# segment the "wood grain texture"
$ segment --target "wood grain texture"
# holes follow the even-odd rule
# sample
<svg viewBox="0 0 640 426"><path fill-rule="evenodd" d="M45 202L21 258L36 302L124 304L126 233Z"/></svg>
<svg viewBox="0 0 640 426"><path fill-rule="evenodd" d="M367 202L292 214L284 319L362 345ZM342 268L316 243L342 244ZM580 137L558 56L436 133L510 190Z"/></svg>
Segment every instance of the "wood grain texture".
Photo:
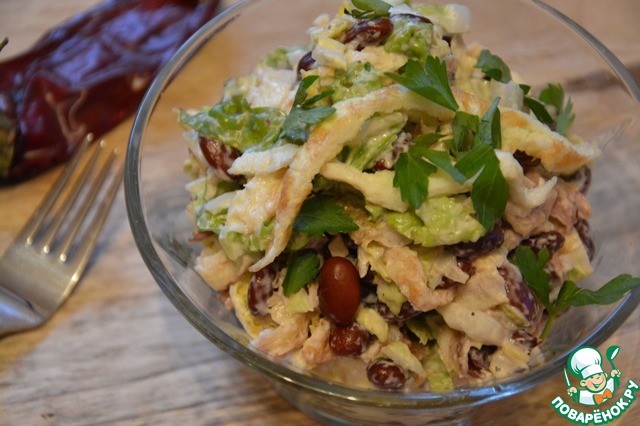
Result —
<svg viewBox="0 0 640 426"><path fill-rule="evenodd" d="M164 296L141 260L130 232L121 190L88 269L75 292L54 318L41 328L0 340L0 425L291 425L317 425L277 395L265 380L214 346L188 324ZM640 13L640 2L633 0L611 2L603 0L556 0L551 3L584 25L605 42L624 62L635 66L640 63L640 31L637 24ZM10 43L2 58L28 47L45 29L98 1L74 0L1 0L0 5L0 37L9 36ZM539 424L560 425L567 423L551 411L549 402L565 389L563 378L560 374L546 384L506 399L480 407L474 418L474 425L504 424L517 425ZM21 185L0 189L0 252L5 248L44 194L60 170L56 169ZM640 354L640 311L636 312L604 346L621 344L620 364L634 367L622 373L640 380L640 364L628 358L630 353ZM107 142L124 150L132 122L128 120L105 137ZM640 416L640 402L617 424L632 424L630 418Z"/></svg>

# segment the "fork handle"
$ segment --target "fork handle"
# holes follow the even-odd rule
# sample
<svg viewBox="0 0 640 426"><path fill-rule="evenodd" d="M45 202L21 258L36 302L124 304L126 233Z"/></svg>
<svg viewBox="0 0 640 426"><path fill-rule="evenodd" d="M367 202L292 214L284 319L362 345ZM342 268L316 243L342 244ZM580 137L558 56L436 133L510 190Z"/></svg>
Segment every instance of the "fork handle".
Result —
<svg viewBox="0 0 640 426"><path fill-rule="evenodd" d="M34 328L43 323L46 319L43 315L38 312L27 301L16 296L0 287L0 337Z"/></svg>

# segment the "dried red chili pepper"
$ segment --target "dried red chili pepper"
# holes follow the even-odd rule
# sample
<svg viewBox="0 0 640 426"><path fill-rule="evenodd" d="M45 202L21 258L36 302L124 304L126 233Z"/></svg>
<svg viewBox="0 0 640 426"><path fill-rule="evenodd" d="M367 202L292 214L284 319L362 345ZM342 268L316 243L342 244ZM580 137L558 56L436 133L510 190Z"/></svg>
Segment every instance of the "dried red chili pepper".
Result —
<svg viewBox="0 0 640 426"><path fill-rule="evenodd" d="M73 153L85 134L91 132L97 139L135 111L154 76L184 41L215 14L219 0L108 0L103 3L74 17L51 30L28 51L0 64L0 182L6 183L25 179L64 161Z"/></svg>

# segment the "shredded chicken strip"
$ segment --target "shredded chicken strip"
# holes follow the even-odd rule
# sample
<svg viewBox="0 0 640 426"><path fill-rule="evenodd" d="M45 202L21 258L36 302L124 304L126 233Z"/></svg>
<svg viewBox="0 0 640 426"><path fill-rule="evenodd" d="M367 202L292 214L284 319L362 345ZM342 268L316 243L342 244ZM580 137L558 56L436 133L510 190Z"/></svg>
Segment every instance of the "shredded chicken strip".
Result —
<svg viewBox="0 0 640 426"><path fill-rule="evenodd" d="M312 368L334 357L329 345L329 338L331 325L330 321L325 318L321 318L315 328L313 328L310 336L304 343L300 352L302 357L306 363L307 368Z"/></svg>
<svg viewBox="0 0 640 426"><path fill-rule="evenodd" d="M452 302L455 296L455 289L434 290L428 287L425 273L417 253L407 247L395 247L385 250L383 256L383 261L385 265L386 272L391 280L396 284L402 293L416 310L423 311L428 311Z"/></svg>
<svg viewBox="0 0 640 426"><path fill-rule="evenodd" d="M253 340L252 344L257 348L276 356L282 357L295 350L301 347L308 338L309 329L309 316L305 314L298 314L291 316L289 321L274 328L268 328L262 331L257 338Z"/></svg>

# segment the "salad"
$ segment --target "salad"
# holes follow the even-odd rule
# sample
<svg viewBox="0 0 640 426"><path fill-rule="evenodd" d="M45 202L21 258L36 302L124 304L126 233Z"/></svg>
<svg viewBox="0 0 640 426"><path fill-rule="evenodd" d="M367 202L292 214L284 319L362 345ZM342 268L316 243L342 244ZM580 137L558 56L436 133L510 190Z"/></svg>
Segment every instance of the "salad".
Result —
<svg viewBox="0 0 640 426"><path fill-rule="evenodd" d="M556 316L571 306L614 302L639 283L637 278L622 274L596 292L579 288L575 283L591 274L595 247L589 228L591 209L586 193L590 183L590 164L599 156L599 149L570 131L575 118L572 102L558 83L532 89L497 55L481 45L464 41L471 29L471 15L465 6L412 3L408 1L355 0L344 3L334 16L320 15L309 29L306 45L284 46L266 54L250 74L227 80L221 100L198 111L178 110L189 151L184 170L190 175L188 212L194 223L193 240L203 244L194 268L225 301L249 335L253 347L310 372L350 371L374 387L389 390L425 389L437 392L452 390L456 381L498 378L530 368Z"/></svg>

